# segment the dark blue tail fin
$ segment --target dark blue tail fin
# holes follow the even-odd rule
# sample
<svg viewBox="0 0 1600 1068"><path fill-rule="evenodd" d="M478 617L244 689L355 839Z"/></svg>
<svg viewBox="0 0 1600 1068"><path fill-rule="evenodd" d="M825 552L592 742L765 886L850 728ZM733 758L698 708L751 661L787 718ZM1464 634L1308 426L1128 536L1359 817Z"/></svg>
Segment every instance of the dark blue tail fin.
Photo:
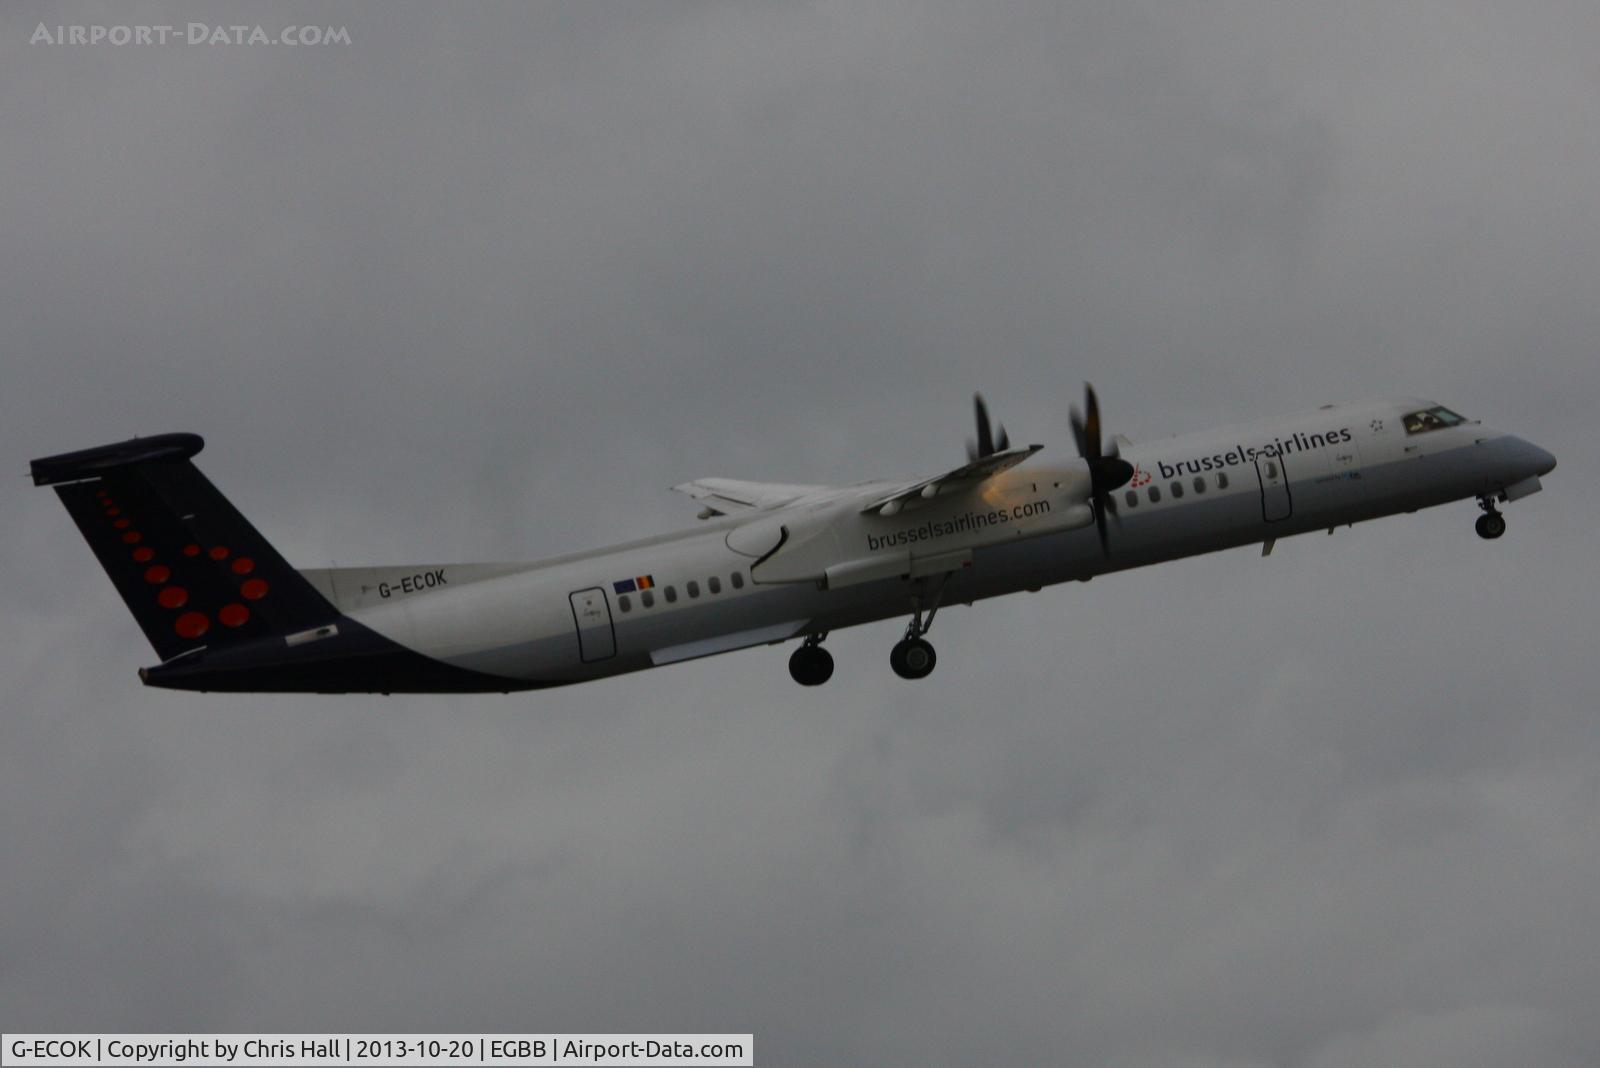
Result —
<svg viewBox="0 0 1600 1068"><path fill-rule="evenodd" d="M30 469L35 485L52 485L162 661L202 646L216 648L315 628L336 620L340 613L289 564L190 461L205 443L197 434L167 434L33 460Z"/></svg>

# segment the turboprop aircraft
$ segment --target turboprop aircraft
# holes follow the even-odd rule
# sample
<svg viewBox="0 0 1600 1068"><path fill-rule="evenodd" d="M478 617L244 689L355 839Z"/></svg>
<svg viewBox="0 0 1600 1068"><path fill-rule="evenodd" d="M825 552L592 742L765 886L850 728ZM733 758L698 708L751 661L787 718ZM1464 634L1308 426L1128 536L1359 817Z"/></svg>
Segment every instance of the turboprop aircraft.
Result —
<svg viewBox="0 0 1600 1068"><path fill-rule="evenodd" d="M1261 544L1264 556L1284 537L1475 497L1482 509L1475 530L1489 540L1506 531L1497 503L1530 496L1557 461L1549 452L1424 399L1390 398L1335 405L1276 419L1135 444L1120 436L1104 444L1096 393L1086 387L1085 413L1070 413L1078 456L1050 460L1039 445L1014 446L975 397L976 432L965 463L930 477L835 486L698 479L673 487L701 504L698 528L536 562L294 569L191 462L204 444L197 434L164 434L33 460L34 484L52 485L162 660L138 672L146 685L200 691L341 692L506 692L571 684L759 645L798 641L788 666L795 681L813 687L830 679L834 661L822 642L833 631L889 617L909 616L905 636L890 650L890 667L904 679L927 677L937 658L925 636L940 608L1248 544Z"/></svg>

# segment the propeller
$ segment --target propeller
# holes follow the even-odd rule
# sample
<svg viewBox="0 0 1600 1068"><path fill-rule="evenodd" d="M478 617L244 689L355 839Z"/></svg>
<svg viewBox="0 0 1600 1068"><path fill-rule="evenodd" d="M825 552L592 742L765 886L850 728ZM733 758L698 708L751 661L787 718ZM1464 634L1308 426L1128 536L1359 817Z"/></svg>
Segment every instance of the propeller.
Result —
<svg viewBox="0 0 1600 1068"><path fill-rule="evenodd" d="M1121 459L1117 444L1113 440L1108 454L1102 450L1101 423L1098 402L1093 386L1085 383L1085 414L1072 407L1070 414L1071 425L1079 452L1088 464L1091 480L1090 505L1094 512L1096 527L1103 553L1109 554L1106 515L1116 518L1116 507L1111 494L1132 479L1135 470L1132 465Z"/></svg>
<svg viewBox="0 0 1600 1068"><path fill-rule="evenodd" d="M975 440L969 439L967 445L968 459L974 461L998 452L1002 452L1010 448L1008 436L1002 424L996 424L995 433L991 433L991 424L986 404L981 393L974 393L974 402L977 436Z"/></svg>

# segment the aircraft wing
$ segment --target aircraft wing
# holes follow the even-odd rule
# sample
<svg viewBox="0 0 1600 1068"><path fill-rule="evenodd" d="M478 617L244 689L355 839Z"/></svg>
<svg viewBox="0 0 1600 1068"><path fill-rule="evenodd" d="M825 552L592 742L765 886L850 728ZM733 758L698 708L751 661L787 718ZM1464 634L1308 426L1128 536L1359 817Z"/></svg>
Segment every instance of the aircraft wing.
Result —
<svg viewBox="0 0 1600 1068"><path fill-rule="evenodd" d="M673 489L705 504L699 518L705 519L720 515L734 515L773 509L807 496L836 491L835 487L820 485L771 483L719 478L703 478L676 485Z"/></svg>
<svg viewBox="0 0 1600 1068"><path fill-rule="evenodd" d="M1021 463L1043 448L1041 444L990 453L943 474L917 482L883 496L878 497L861 509L863 514L875 512L885 515L893 515L905 507L919 501L931 499L939 494L968 488L986 479Z"/></svg>

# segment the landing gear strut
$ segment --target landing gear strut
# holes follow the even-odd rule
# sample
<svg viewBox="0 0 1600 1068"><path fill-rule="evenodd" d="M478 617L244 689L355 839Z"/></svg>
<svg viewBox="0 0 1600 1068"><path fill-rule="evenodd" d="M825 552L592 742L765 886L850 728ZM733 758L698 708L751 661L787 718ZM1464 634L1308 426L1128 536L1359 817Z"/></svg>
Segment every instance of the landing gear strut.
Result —
<svg viewBox="0 0 1600 1068"><path fill-rule="evenodd" d="M820 645L827 633L809 635L798 649L792 653L789 664L790 675L796 682L804 686L819 686L831 679L834 669L834 662L831 654Z"/></svg>
<svg viewBox="0 0 1600 1068"><path fill-rule="evenodd" d="M1504 516L1495 508L1494 499L1490 497L1482 497L1479 502L1485 513L1476 520L1475 529L1479 537L1488 540L1498 539L1506 532L1506 522Z"/></svg>
<svg viewBox="0 0 1600 1068"><path fill-rule="evenodd" d="M921 679L930 674L936 665L937 657L933 646L922 637L930 628L941 601L947 579L941 579L928 604L926 619L923 615L923 598L920 591L912 600L914 614L906 630L905 637L892 648L890 656L891 667L898 676L908 679Z"/></svg>

